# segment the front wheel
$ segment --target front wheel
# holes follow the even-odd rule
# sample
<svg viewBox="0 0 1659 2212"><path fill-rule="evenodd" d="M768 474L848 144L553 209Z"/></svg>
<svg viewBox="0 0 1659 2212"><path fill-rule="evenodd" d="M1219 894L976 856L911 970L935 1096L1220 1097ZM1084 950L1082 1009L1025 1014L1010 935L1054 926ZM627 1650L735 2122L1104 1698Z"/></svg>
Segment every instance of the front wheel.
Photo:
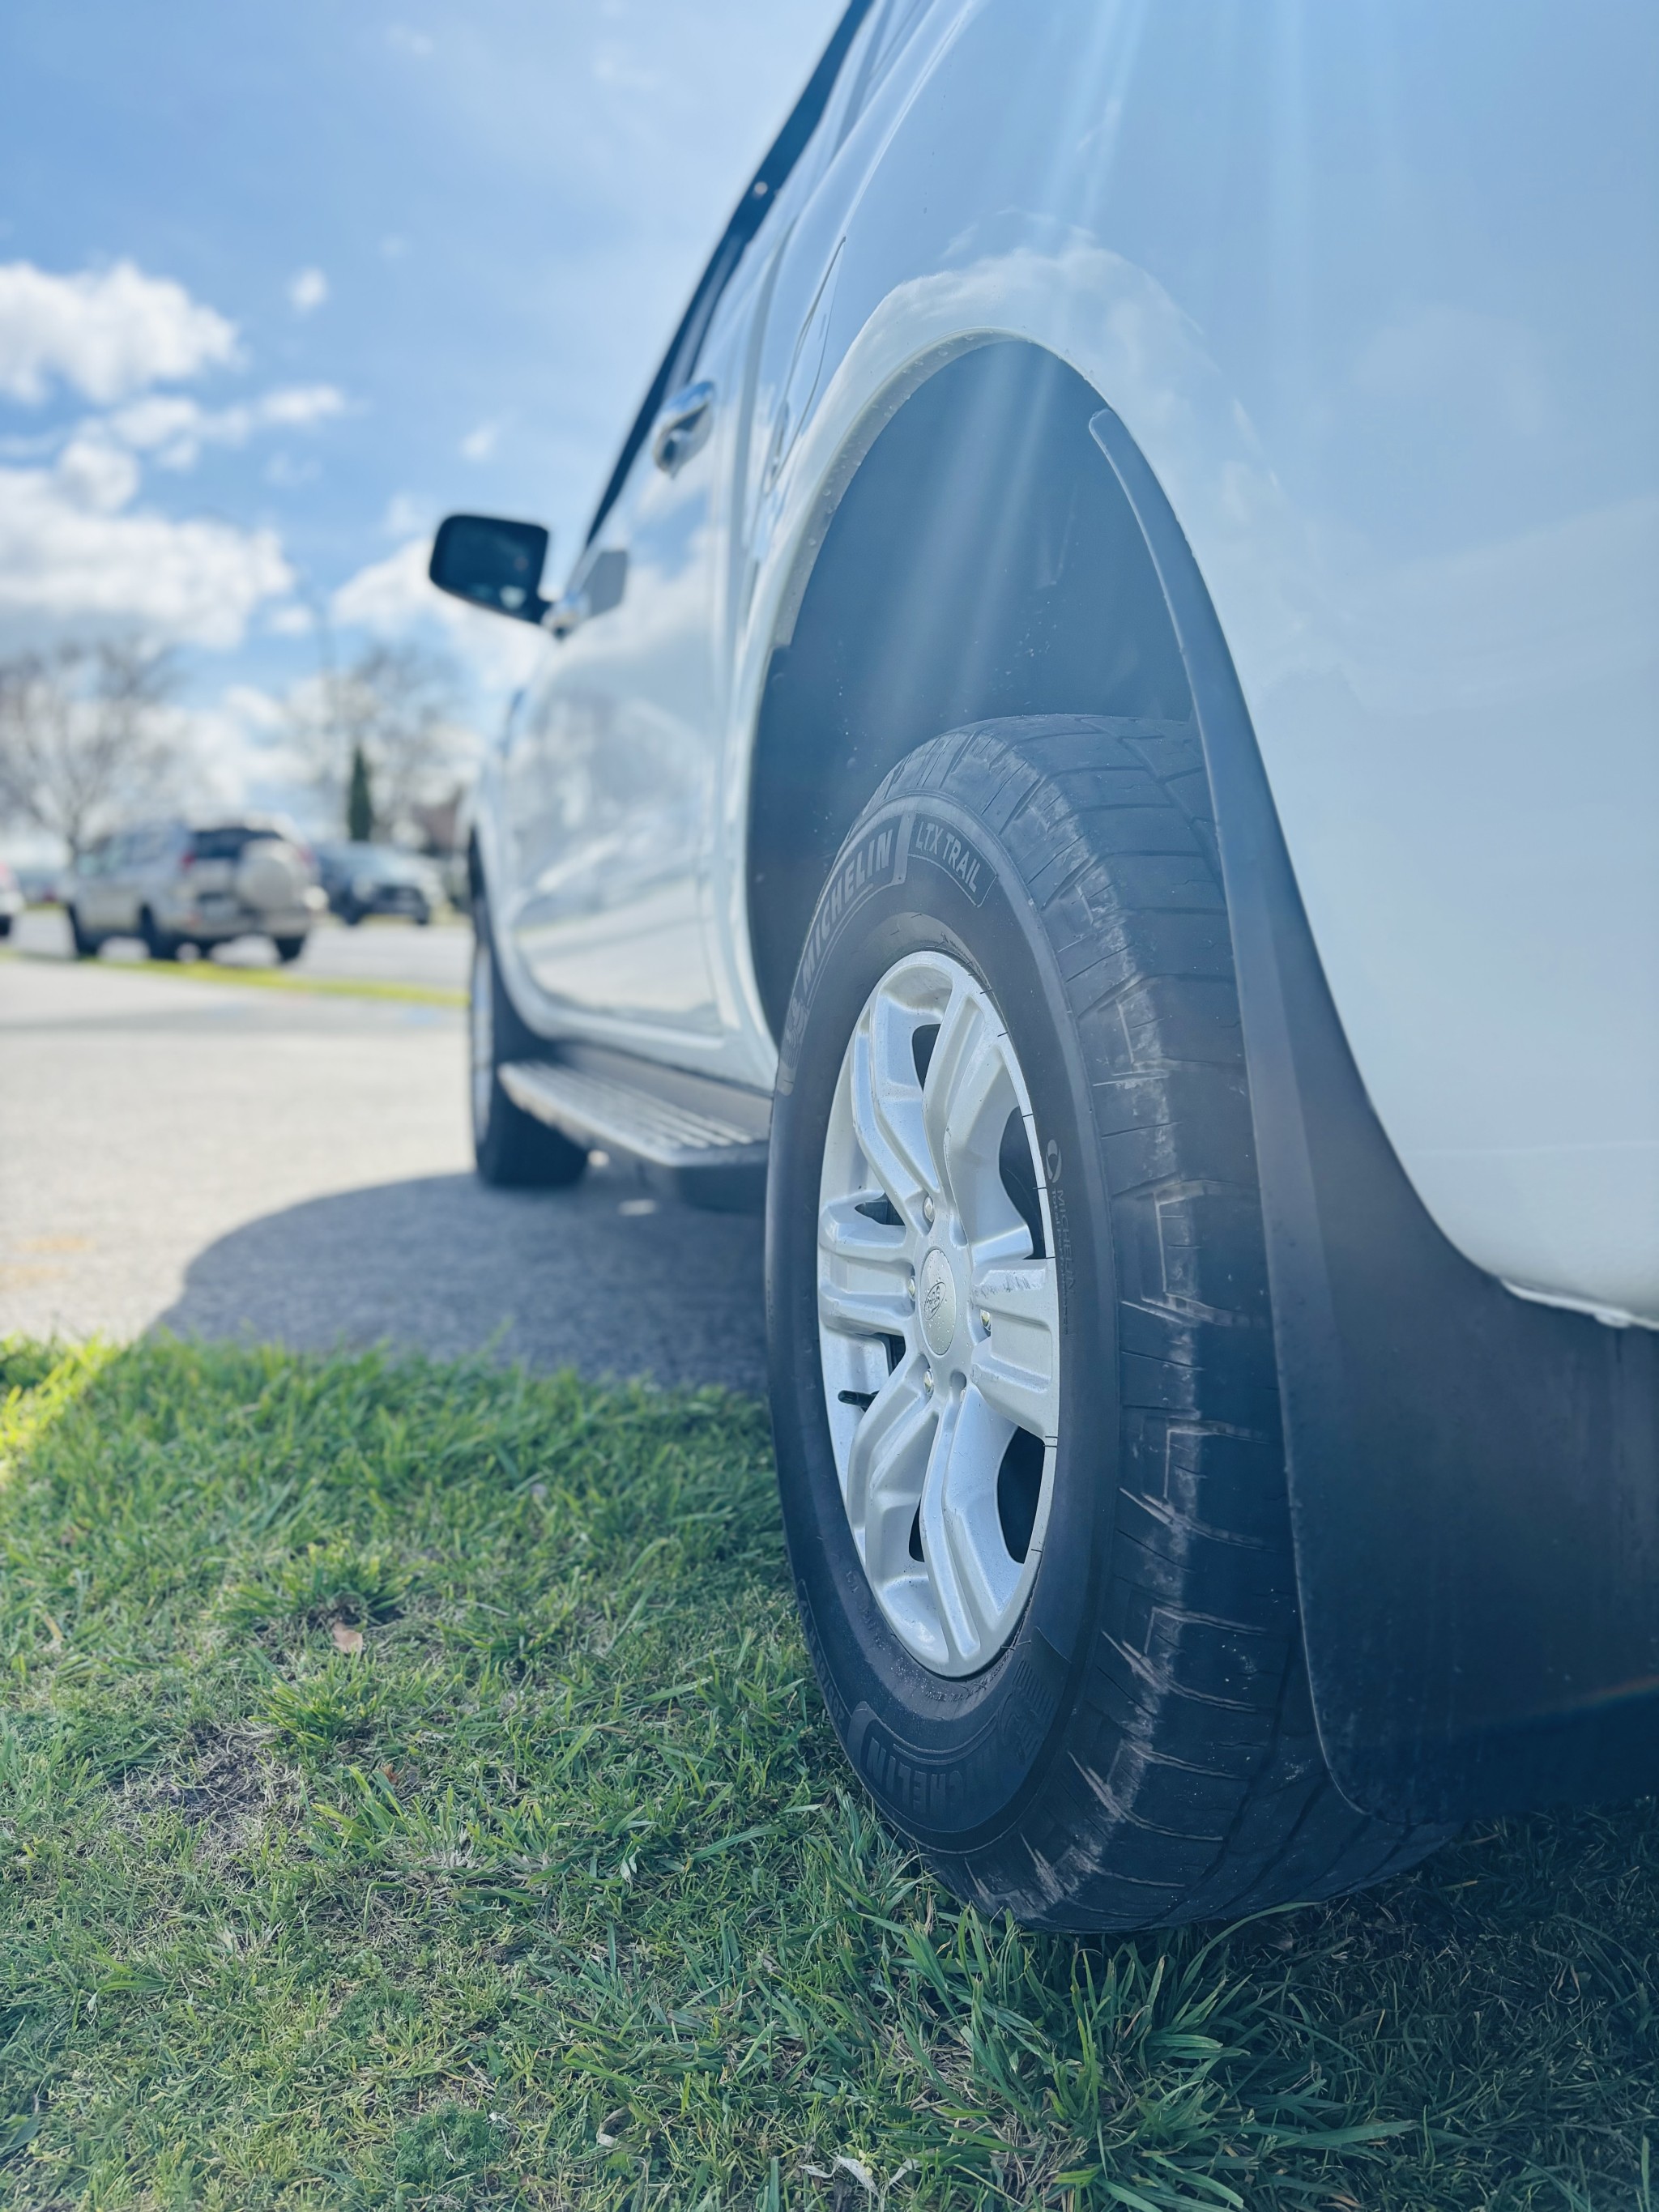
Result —
<svg viewBox="0 0 1659 2212"><path fill-rule="evenodd" d="M103 940L85 927L77 908L71 905L67 910L75 957L83 960L96 957Z"/></svg>
<svg viewBox="0 0 1659 2212"><path fill-rule="evenodd" d="M785 1027L773 1126L767 1237L771 1393L786 1530L807 1638L835 1724L871 1794L962 1895L1034 1924L1073 1930L1166 1923L1337 1893L1413 1862L1441 1838L1364 1818L1338 1796L1317 1747L1303 1663L1259 1194L1229 930L1199 742L1190 730L1073 718L988 724L927 744L895 769L843 847L808 936Z"/></svg>
<svg viewBox="0 0 1659 2212"><path fill-rule="evenodd" d="M301 957L305 949L307 938L303 934L296 936L283 936L273 938L272 942L278 961L284 965L292 963Z"/></svg>
<svg viewBox="0 0 1659 2212"><path fill-rule="evenodd" d="M475 1164L483 1182L499 1188L560 1188L576 1182L586 1166L586 1150L522 1110L508 1096L499 1078L501 1066L515 1059L533 1056L539 1045L507 996L495 957L487 900L481 891L474 901L475 943L469 1007L471 1059L470 1095Z"/></svg>

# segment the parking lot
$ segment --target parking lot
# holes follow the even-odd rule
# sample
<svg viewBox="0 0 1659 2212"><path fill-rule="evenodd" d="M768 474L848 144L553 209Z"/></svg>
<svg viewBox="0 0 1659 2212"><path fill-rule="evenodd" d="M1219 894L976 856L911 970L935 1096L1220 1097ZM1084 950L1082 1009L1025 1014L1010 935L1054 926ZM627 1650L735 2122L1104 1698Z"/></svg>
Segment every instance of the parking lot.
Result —
<svg viewBox="0 0 1659 2212"><path fill-rule="evenodd" d="M607 1164L569 1193L486 1191L471 1175L465 1099L465 1017L457 1006L370 996L386 982L456 994L464 986L470 937L458 927L323 928L281 990L138 967L117 946L90 964L70 961L59 915L27 916L0 968L0 1334L133 1336L149 1328L317 1348L386 1343L447 1357L483 1351L544 1370L572 1364L586 1373L760 1389L764 1381L759 1223L659 1205L629 1170ZM313 994L295 987L310 977L337 988ZM231 957L270 957L251 945Z"/></svg>

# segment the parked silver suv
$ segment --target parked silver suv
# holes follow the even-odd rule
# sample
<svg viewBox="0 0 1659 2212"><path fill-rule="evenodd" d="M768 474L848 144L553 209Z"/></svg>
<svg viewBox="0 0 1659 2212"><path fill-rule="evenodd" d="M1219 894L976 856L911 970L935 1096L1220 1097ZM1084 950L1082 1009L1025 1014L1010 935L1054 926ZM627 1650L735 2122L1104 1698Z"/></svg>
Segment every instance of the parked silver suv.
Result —
<svg viewBox="0 0 1659 2212"><path fill-rule="evenodd" d="M327 907L312 854L278 819L251 816L197 824L176 819L147 823L115 833L82 853L72 872L66 902L77 957L90 957L112 936L139 936L153 959L173 959L187 943L203 949L247 934L268 935L284 963L300 957L313 922Z"/></svg>

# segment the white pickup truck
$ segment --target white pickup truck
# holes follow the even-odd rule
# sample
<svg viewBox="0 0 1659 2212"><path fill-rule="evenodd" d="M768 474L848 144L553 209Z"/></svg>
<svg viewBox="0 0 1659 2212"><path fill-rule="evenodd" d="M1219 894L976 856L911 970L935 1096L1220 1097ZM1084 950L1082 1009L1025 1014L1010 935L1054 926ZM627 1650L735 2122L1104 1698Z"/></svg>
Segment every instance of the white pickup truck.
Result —
<svg viewBox="0 0 1659 2212"><path fill-rule="evenodd" d="M434 583L548 634L544 663L488 758L475 838L474 1120L479 1172L494 1182L568 1182L601 1142L714 1206L765 1201L773 1407L784 1517L805 1632L830 1712L864 1784L963 1894L1054 1928L1131 1927L1325 1895L1409 1863L1472 1814L1659 1785L1659 13L1649 5L1073 0L856 0L727 227L653 381L562 590L543 596L547 532L532 523L453 516L434 544Z"/></svg>

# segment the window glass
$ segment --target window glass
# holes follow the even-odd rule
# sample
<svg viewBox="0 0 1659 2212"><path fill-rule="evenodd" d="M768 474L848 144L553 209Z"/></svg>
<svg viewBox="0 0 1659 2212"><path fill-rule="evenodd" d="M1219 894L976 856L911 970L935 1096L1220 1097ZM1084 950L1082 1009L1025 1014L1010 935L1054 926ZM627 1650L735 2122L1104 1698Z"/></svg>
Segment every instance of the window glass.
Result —
<svg viewBox="0 0 1659 2212"><path fill-rule="evenodd" d="M653 423L674 385L688 380L720 294L823 118L843 64L866 21L871 0L848 0L844 14L806 86L734 213L703 275L622 449L583 541L592 545L621 491Z"/></svg>
<svg viewBox="0 0 1659 2212"><path fill-rule="evenodd" d="M196 830L191 838L191 849L194 859L200 861L239 860L246 846L258 833L246 826L219 825L211 829Z"/></svg>

